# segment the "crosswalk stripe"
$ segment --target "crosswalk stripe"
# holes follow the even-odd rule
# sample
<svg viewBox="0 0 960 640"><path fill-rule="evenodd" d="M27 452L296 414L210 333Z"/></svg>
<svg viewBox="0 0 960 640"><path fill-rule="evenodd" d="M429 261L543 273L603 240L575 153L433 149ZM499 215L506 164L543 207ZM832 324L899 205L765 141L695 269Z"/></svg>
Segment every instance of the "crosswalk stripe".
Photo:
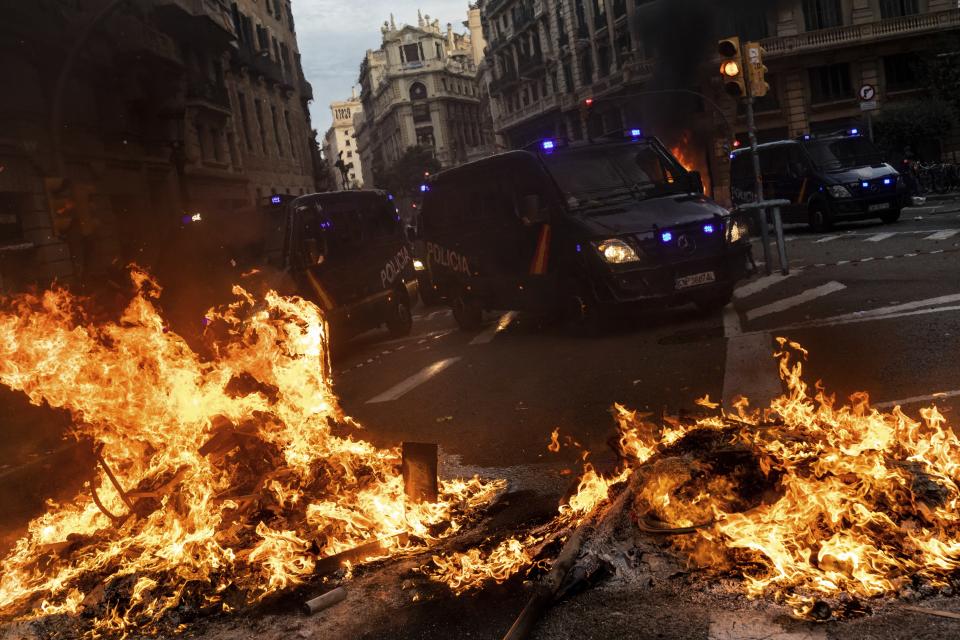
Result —
<svg viewBox="0 0 960 640"><path fill-rule="evenodd" d="M472 345L479 345L491 343L495 337L509 326L517 316L517 312L512 311L503 315L496 324L492 325L472 339L469 344Z"/></svg>
<svg viewBox="0 0 960 640"><path fill-rule="evenodd" d="M884 233L880 233L873 235L869 237L864 240L866 242L879 242L888 239L898 234L895 232L888 232Z"/></svg>
<svg viewBox="0 0 960 640"><path fill-rule="evenodd" d="M438 361L420 371L381 394L367 401L367 404L383 403L396 400L432 378L459 361L461 357L453 357L447 359Z"/></svg>
<svg viewBox="0 0 960 640"><path fill-rule="evenodd" d="M930 235L924 238L926 240L935 241L939 241L946 240L960 233L960 230L944 230Z"/></svg>
<svg viewBox="0 0 960 640"><path fill-rule="evenodd" d="M834 235L832 236L826 236L819 239L813 242L817 244L830 242L838 239L844 237L840 235Z"/></svg>
<svg viewBox="0 0 960 640"><path fill-rule="evenodd" d="M807 290L797 295L782 299L767 305L750 310L746 314L747 319L751 321L764 316L784 311L841 290L846 289L846 286L836 281L832 281L815 288Z"/></svg>
<svg viewBox="0 0 960 640"><path fill-rule="evenodd" d="M734 292L734 296L739 299L746 298L766 289L788 278L793 274L787 275L773 274L768 276L762 277L756 280L738 288Z"/></svg>

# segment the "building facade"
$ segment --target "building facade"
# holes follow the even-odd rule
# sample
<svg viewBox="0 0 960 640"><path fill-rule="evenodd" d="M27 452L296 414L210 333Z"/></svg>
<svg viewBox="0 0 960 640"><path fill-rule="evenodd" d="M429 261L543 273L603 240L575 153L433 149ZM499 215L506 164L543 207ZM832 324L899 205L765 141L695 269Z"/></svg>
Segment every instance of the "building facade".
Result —
<svg viewBox="0 0 960 640"><path fill-rule="evenodd" d="M257 242L258 208L268 194L314 190L312 130L306 108L312 92L300 69L289 1L157 0L136 3L108 0L100 3L11 3L0 23L0 69L19 89L0 95L0 272L0 289L9 291L54 279L81 284L98 283L109 268L135 261L150 267L175 260L162 254L182 236L183 226L201 219L230 228L249 227L246 241Z"/></svg>
<svg viewBox="0 0 960 640"><path fill-rule="evenodd" d="M324 154L331 177L331 183L337 190L362 189L364 183L361 157L358 149L355 119L362 114L362 106L355 91L350 100L333 102L330 106L334 124L327 131L324 141ZM341 158L347 169L344 180L344 173L337 168L336 164Z"/></svg>
<svg viewBox="0 0 960 640"><path fill-rule="evenodd" d="M386 170L409 148L418 146L430 149L443 167L449 167L490 154L492 139L490 131L484 128L477 75L483 45L479 14L474 8L466 24L472 30L467 34L456 34L449 23L443 31L438 22L420 14L417 26L403 25L397 26L393 18L382 26L382 46L377 50L367 52L360 71L362 115L356 119L365 184L375 184L376 172Z"/></svg>
<svg viewBox="0 0 960 640"><path fill-rule="evenodd" d="M764 140L831 131L853 126L867 128L867 112L863 111L857 93L864 84L876 89L876 111L923 94L913 65L918 56L949 50L944 39L960 31L960 10L952 0L780 0L703 3L711 6L706 15L672 15L666 0L479 0L487 43L488 87L496 134L504 146L519 147L539 138L559 135L571 139L637 126L663 138L714 183L716 197L726 199L729 167L726 161L732 137L745 140L746 124L742 106L721 91L715 53L716 38L734 35L762 42L771 93L757 103L757 125ZM944 152L958 147L955 136L946 136ZM595 106L583 118L585 99L593 97ZM705 96L705 100L681 93L691 89Z"/></svg>

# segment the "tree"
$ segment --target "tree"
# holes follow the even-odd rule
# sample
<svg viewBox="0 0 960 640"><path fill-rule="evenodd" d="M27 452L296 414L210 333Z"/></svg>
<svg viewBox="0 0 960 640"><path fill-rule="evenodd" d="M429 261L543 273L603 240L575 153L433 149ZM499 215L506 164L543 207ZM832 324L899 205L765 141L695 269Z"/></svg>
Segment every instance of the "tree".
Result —
<svg viewBox="0 0 960 640"><path fill-rule="evenodd" d="M426 174L431 174L440 170L440 164L435 157L431 149L420 146L415 146L407 149L394 164L377 173L374 180L377 186L395 195L403 197L413 197L418 194Z"/></svg>
<svg viewBox="0 0 960 640"><path fill-rule="evenodd" d="M950 131L955 119L955 113L949 104L941 100L932 100L902 102L886 106L874 122L874 138L877 144L885 153L886 157L899 158L908 146L916 152L926 147L930 141L939 140L945 131Z"/></svg>

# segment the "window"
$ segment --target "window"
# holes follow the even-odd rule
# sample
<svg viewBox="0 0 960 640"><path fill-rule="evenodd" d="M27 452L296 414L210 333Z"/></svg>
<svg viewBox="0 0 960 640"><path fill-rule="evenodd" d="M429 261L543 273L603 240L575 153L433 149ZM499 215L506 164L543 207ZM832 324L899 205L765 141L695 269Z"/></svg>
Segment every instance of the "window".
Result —
<svg viewBox="0 0 960 640"><path fill-rule="evenodd" d="M347 155L346 153L347 158L352 158L353 156L353 152L351 151L347 151Z"/></svg>
<svg viewBox="0 0 960 640"><path fill-rule="evenodd" d="M842 26L842 21L841 4L840 0L803 0L803 7L805 19L806 30L811 31L839 26Z"/></svg>
<svg viewBox="0 0 960 640"><path fill-rule="evenodd" d="M411 101L422 100L427 98L427 90L424 84L419 82L416 82L411 85L409 92L410 98Z"/></svg>
<svg viewBox="0 0 960 640"><path fill-rule="evenodd" d="M424 127L416 129L417 145L433 149L435 145L433 130L433 127Z"/></svg>
<svg viewBox="0 0 960 640"><path fill-rule="evenodd" d="M255 113L259 129L261 141L261 151L265 154L267 149L266 130L264 125L263 116L262 105L260 100L254 99Z"/></svg>
<svg viewBox="0 0 960 640"><path fill-rule="evenodd" d="M249 119L245 94L238 92L237 97L241 119L241 124L246 148L252 151L253 145L249 125Z"/></svg>
<svg viewBox="0 0 960 640"><path fill-rule="evenodd" d="M443 57L443 53L441 44L438 42L435 43L435 48L437 56L436 55L437 59L442 59Z"/></svg>
<svg viewBox="0 0 960 640"><path fill-rule="evenodd" d="M271 112L273 128L279 156L283 157L284 153L280 134L279 129L276 106L271 106Z"/></svg>
<svg viewBox="0 0 960 640"><path fill-rule="evenodd" d="M297 146L294 142L294 129L291 125L291 123L289 111L284 111L284 120L291 152L291 156L295 158L297 157L296 150Z"/></svg>
<svg viewBox="0 0 960 640"><path fill-rule="evenodd" d="M850 66L846 63L841 63L813 68L809 69L809 73L811 93L811 104L817 104L845 100L854 98L851 82Z"/></svg>
<svg viewBox="0 0 960 640"><path fill-rule="evenodd" d="M919 4L918 0L880 0L881 15L883 19L911 15L919 13Z"/></svg>
<svg viewBox="0 0 960 640"><path fill-rule="evenodd" d="M348 137L345 141L345 145L346 147L350 147L351 143L350 139Z"/></svg>
<svg viewBox="0 0 960 640"><path fill-rule="evenodd" d="M406 63L422 61L420 46L416 44L401 45L401 60Z"/></svg>
<svg viewBox="0 0 960 640"><path fill-rule="evenodd" d="M414 122L429 122L431 119L429 104L424 103L413 104L413 118Z"/></svg>
<svg viewBox="0 0 960 640"><path fill-rule="evenodd" d="M913 53L904 53L883 58L887 91L901 91L914 89L920 86L920 82L918 78L918 68L921 62L919 56Z"/></svg>
<svg viewBox="0 0 960 640"><path fill-rule="evenodd" d="M257 37L258 47L260 51L270 51L270 44L268 31L261 25L257 25L256 29Z"/></svg>

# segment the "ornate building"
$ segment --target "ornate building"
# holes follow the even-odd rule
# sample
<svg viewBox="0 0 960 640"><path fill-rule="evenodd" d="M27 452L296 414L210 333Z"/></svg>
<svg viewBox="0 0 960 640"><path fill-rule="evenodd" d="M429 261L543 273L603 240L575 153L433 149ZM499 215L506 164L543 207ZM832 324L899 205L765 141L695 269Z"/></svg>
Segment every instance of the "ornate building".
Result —
<svg viewBox="0 0 960 640"><path fill-rule="evenodd" d="M327 131L324 142L324 154L331 176L331 183L336 190L353 189L361 189L364 183L360 153L358 149L355 119L362 114L362 106L355 91L350 100L333 102L330 106L334 124ZM338 159L342 159L344 165L348 167L345 182L344 175L336 166Z"/></svg>
<svg viewBox="0 0 960 640"><path fill-rule="evenodd" d="M955 41L941 39L960 31L960 10L952 0L725 0L695 3L672 3L665 0L479 0L487 43L486 60L495 132L504 145L516 147L549 135L581 139L588 128L594 134L640 125L694 157L690 161L712 179L721 200L726 194L730 137L744 138L746 124L742 107L722 92L715 62L715 38L733 35L762 42L772 92L757 105L761 139L773 139L864 125L866 116L858 99L858 88L868 84L876 90L878 110L924 94L914 69L917 56L949 51ZM719 107L691 96L663 91L694 89ZM588 97L596 102L585 122L581 106ZM958 141L948 136L944 147L956 148Z"/></svg>
<svg viewBox="0 0 960 640"><path fill-rule="evenodd" d="M160 257L195 219L208 221L210 233L223 224L225 245L242 225L249 233L244 242L256 242L259 207L270 193L298 193L314 190L314 145L307 107L312 91L301 73L290 0L146 0L137 3L105 0L98 2L11 2L0 24L0 73L18 88L0 95L0 286L9 291L55 278L87 284L99 282L109 266L134 261L150 266L171 258Z"/></svg>
<svg viewBox="0 0 960 640"><path fill-rule="evenodd" d="M374 185L376 173L390 167L409 147L422 146L432 150L442 166L448 167L490 154L493 137L483 125L477 75L483 44L478 11L470 12L469 34L456 34L450 24L442 31L439 22L419 14L417 26L403 25L397 26L393 18L382 26L382 46L377 50L368 51L362 64L359 78L363 115L356 121L365 183Z"/></svg>

